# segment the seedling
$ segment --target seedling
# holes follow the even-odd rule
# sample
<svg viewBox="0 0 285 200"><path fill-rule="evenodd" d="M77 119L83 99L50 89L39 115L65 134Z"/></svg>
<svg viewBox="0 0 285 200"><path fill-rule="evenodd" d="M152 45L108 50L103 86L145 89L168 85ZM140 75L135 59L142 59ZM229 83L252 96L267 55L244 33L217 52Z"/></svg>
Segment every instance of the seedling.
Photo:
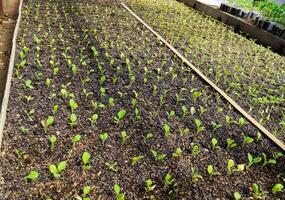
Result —
<svg viewBox="0 0 285 200"><path fill-rule="evenodd" d="M262 167L264 167L269 164L274 165L278 162L274 159L267 159L267 157L265 153L262 153L263 157L263 162Z"/></svg>
<svg viewBox="0 0 285 200"><path fill-rule="evenodd" d="M187 117L185 116L189 114L188 108L186 106L182 106L181 109L182 109L183 117Z"/></svg>
<svg viewBox="0 0 285 200"><path fill-rule="evenodd" d="M91 156L89 152L85 151L82 156L83 167L82 165L83 171L85 171L90 170L92 166L90 165L89 164Z"/></svg>
<svg viewBox="0 0 285 200"><path fill-rule="evenodd" d="M114 105L115 107L114 101L114 97L113 99L112 97L108 99L109 105L113 107Z"/></svg>
<svg viewBox="0 0 285 200"><path fill-rule="evenodd" d="M60 176L62 171L66 168L67 162L65 161L61 161L57 166L53 164L49 166L49 169L52 174L54 177L55 178L61 177Z"/></svg>
<svg viewBox="0 0 285 200"><path fill-rule="evenodd" d="M116 195L116 200L124 200L125 198L125 196L122 192L121 194L121 189L119 185L120 184L115 184L114 187L114 191Z"/></svg>
<svg viewBox="0 0 285 200"><path fill-rule="evenodd" d="M228 149L236 147L237 145L233 139L229 138L225 141L227 142L227 147Z"/></svg>
<svg viewBox="0 0 285 200"><path fill-rule="evenodd" d="M212 165L208 165L207 170L208 174L211 176L215 176L222 175L217 171L216 171Z"/></svg>
<svg viewBox="0 0 285 200"><path fill-rule="evenodd" d="M106 162L105 165L109 170L116 172L118 172L119 169L118 168L117 162Z"/></svg>
<svg viewBox="0 0 285 200"><path fill-rule="evenodd" d="M153 135L150 131L148 134L147 132L146 139L147 140L149 140L153 138Z"/></svg>
<svg viewBox="0 0 285 200"><path fill-rule="evenodd" d="M26 126L21 126L20 129L21 132L25 134L26 133L29 131L29 128L24 127Z"/></svg>
<svg viewBox="0 0 285 200"><path fill-rule="evenodd" d="M234 160L230 159L229 161L228 159L227 168L227 173L229 176L232 172L235 164Z"/></svg>
<svg viewBox="0 0 285 200"><path fill-rule="evenodd" d="M29 173L25 178L28 180L34 181L38 178L39 174L37 171L32 170L32 171L29 172Z"/></svg>
<svg viewBox="0 0 285 200"><path fill-rule="evenodd" d="M59 108L59 106L58 105L54 105L52 109L53 116L54 115L57 113L57 112Z"/></svg>
<svg viewBox="0 0 285 200"><path fill-rule="evenodd" d="M24 155L26 154L26 152L22 150L18 149L14 149L16 150L14 151L17 156L18 160L19 159Z"/></svg>
<svg viewBox="0 0 285 200"><path fill-rule="evenodd" d="M238 125L241 127L247 124L246 120L242 117L240 117L238 121Z"/></svg>
<svg viewBox="0 0 285 200"><path fill-rule="evenodd" d="M78 134L74 136L71 141L72 143L73 148L74 147L76 143L80 141L81 140L81 136L82 135Z"/></svg>
<svg viewBox="0 0 285 200"><path fill-rule="evenodd" d="M29 79L25 81L24 84L25 88L29 89L30 90L34 89L33 88L32 83L33 82Z"/></svg>
<svg viewBox="0 0 285 200"><path fill-rule="evenodd" d="M103 133L99 135L99 137L104 145L105 142L109 137L108 133Z"/></svg>
<svg viewBox="0 0 285 200"><path fill-rule="evenodd" d="M33 100L34 100L34 97L30 96L25 96L24 98L26 99L27 103L28 103Z"/></svg>
<svg viewBox="0 0 285 200"><path fill-rule="evenodd" d="M261 191L259 187L256 183L253 183L252 187L253 195L255 198L260 199L265 199L266 195L268 192L264 191Z"/></svg>
<svg viewBox="0 0 285 200"><path fill-rule="evenodd" d="M151 179L147 179L146 182L146 191L149 192L153 191L155 189L156 185L154 185Z"/></svg>
<svg viewBox="0 0 285 200"><path fill-rule="evenodd" d="M284 187L284 185L280 183L278 183L274 185L271 191L272 191L273 194L275 194L283 191Z"/></svg>
<svg viewBox="0 0 285 200"><path fill-rule="evenodd" d="M172 153L172 155L175 159L176 158L182 155L183 151L179 146L178 149L177 147L174 153Z"/></svg>
<svg viewBox="0 0 285 200"><path fill-rule="evenodd" d="M135 112L136 120L140 120L141 118L140 114L140 110L137 108L135 108Z"/></svg>
<svg viewBox="0 0 285 200"><path fill-rule="evenodd" d="M248 158L247 156L248 160L248 163L247 168L251 167L253 164L257 164L261 162L263 160L261 159L263 158L259 157L254 158L249 152L248 154Z"/></svg>
<svg viewBox="0 0 285 200"><path fill-rule="evenodd" d="M165 136L168 137L170 134L170 127L166 122L163 126Z"/></svg>
<svg viewBox="0 0 285 200"><path fill-rule="evenodd" d="M187 128L181 128L179 129L180 135L181 137L182 135L182 137L188 134L190 130Z"/></svg>
<svg viewBox="0 0 285 200"><path fill-rule="evenodd" d="M150 150L155 160L156 161L160 161L165 159L166 155L166 154L161 153L163 154L158 154L157 151L150 149L152 150Z"/></svg>
<svg viewBox="0 0 285 200"><path fill-rule="evenodd" d="M91 187L89 186L85 186L83 189L83 199L81 200L90 200L90 198L88 196L91 191Z"/></svg>
<svg viewBox="0 0 285 200"><path fill-rule="evenodd" d="M136 156L130 159L131 163L131 165L135 165L137 162L143 158L145 157L141 155L140 156Z"/></svg>
<svg viewBox="0 0 285 200"><path fill-rule="evenodd" d="M70 126L72 130L77 123L77 117L73 112L70 116Z"/></svg>
<svg viewBox="0 0 285 200"><path fill-rule="evenodd" d="M50 86L52 82L50 78L47 78L45 81L46 86L49 87Z"/></svg>
<svg viewBox="0 0 285 200"><path fill-rule="evenodd" d="M74 111L78 106L78 104L72 99L69 100L69 105L71 109L71 112L74 113Z"/></svg>
<svg viewBox="0 0 285 200"><path fill-rule="evenodd" d="M87 100L89 96L92 96L93 94L93 92L87 92L87 89L85 88L84 87L82 91L85 97L85 100Z"/></svg>
<svg viewBox="0 0 285 200"><path fill-rule="evenodd" d="M205 130L205 128L206 127L202 126L202 122L198 119L195 119L195 122L197 133L201 132Z"/></svg>
<svg viewBox="0 0 285 200"><path fill-rule="evenodd" d="M115 123L118 123L116 124L120 123L120 121L124 118L126 114L126 110L123 109L121 110L117 113L117 116L113 118Z"/></svg>
<svg viewBox="0 0 285 200"><path fill-rule="evenodd" d="M122 143L124 143L128 137L127 132L126 131L122 131L121 134Z"/></svg>
<svg viewBox="0 0 285 200"><path fill-rule="evenodd" d="M214 131L217 130L217 129L222 127L222 125L212 121L211 123Z"/></svg>
<svg viewBox="0 0 285 200"><path fill-rule="evenodd" d="M171 174L167 173L165 177L164 178L165 181L164 186L164 190L165 190L170 187L175 188L173 187L177 184L174 183L175 180L176 179L172 178Z"/></svg>
<svg viewBox="0 0 285 200"><path fill-rule="evenodd" d="M175 111L169 111L171 112L166 111L166 113L168 117L168 119L169 119L175 116Z"/></svg>
<svg viewBox="0 0 285 200"><path fill-rule="evenodd" d="M244 135L243 136L243 144L241 145L246 146L244 145L249 144L253 142L254 142L254 138Z"/></svg>
<svg viewBox="0 0 285 200"><path fill-rule="evenodd" d="M30 121L33 121L34 117L33 114L35 113L35 109L30 109L32 110L26 110L24 111Z"/></svg>
<svg viewBox="0 0 285 200"><path fill-rule="evenodd" d="M48 127L52 125L54 122L54 118L51 116L49 116L46 120L42 120L41 123L45 133L47 132Z"/></svg>
<svg viewBox="0 0 285 200"><path fill-rule="evenodd" d="M241 200L241 194L238 192L234 192L234 199L237 200Z"/></svg>
<svg viewBox="0 0 285 200"><path fill-rule="evenodd" d="M51 144L51 150L52 152L55 146L56 141L57 143L57 137L55 135L51 135L49 138L49 140Z"/></svg>
<svg viewBox="0 0 285 200"><path fill-rule="evenodd" d="M191 169L191 173L192 181L195 182L200 180L203 179L203 176L200 175L198 171L195 167L192 167Z"/></svg>
<svg viewBox="0 0 285 200"><path fill-rule="evenodd" d="M88 119L91 123L91 127L93 127L95 123L96 123L98 118L98 114L94 114L89 118Z"/></svg>
<svg viewBox="0 0 285 200"><path fill-rule="evenodd" d="M192 147L191 154L194 156L200 153L200 146L196 144L193 144Z"/></svg>

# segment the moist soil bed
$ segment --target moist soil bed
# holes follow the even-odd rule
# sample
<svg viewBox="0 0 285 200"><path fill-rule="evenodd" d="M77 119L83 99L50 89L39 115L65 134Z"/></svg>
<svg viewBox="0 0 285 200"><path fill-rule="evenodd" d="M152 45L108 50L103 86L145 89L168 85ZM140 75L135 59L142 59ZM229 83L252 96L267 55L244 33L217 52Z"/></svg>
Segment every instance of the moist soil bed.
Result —
<svg viewBox="0 0 285 200"><path fill-rule="evenodd" d="M83 195L82 189L86 186L91 186L91 191L87 196L93 199L117 199L113 187L117 183L126 199L233 199L234 192L238 192L245 198L257 196L253 191L252 184L257 183L262 191L268 192L265 196L269 199L285 198L284 192L273 194L270 189L277 183L283 183L285 162L284 157L275 157L280 149L266 138L260 137L256 128L247 122L241 123L242 117L218 94L208 86L155 37L130 15L118 2L89 0L77 1L29 0L24 2L17 46L17 54L1 153L1 199L80 199ZM56 178L50 171L50 166L66 160L67 167ZM249 167L247 158L249 153L255 157L261 156L262 161ZM91 157L88 163L89 169L83 169L82 154L88 151ZM46 119L52 115L55 121L44 131L41 121ZM264 162L262 152L269 158L276 158L276 164L262 166ZM213 177L207 173L208 164L221 174ZM40 174L33 181L25 178L33 170ZM81 140L72 145L71 139L77 134L81 134ZM73 128L70 124L70 115L76 115L77 119ZM230 137L237 146L228 149L227 141ZM72 110L69 102L72 98L79 106ZM53 135L58 138L53 147L48 138ZM227 166L228 160L234 160L235 166L228 170ZM92 126L89 119L95 114L99 115ZM147 189L146 182L150 178L154 186ZM118 112L123 110L127 112L118 121ZM237 164L244 164L246 169L237 171ZM214 137L219 143L214 146L211 142ZM245 142L244 136L250 137L252 142ZM127 137L122 137L122 131L126 132ZM154 150L159 155L155 157ZM182 152L176 151L178 147Z"/></svg>

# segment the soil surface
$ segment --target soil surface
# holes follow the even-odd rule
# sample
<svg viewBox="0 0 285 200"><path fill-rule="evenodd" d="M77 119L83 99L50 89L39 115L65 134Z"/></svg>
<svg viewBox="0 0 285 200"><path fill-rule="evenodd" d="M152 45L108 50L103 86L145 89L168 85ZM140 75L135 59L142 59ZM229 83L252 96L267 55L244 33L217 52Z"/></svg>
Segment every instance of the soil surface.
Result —
<svg viewBox="0 0 285 200"><path fill-rule="evenodd" d="M266 138L260 137L256 128L247 122L235 123L243 118L226 102L191 71L166 47L137 21L117 1L82 0L78 1L62 0L27 0L24 4L17 49L17 54L1 154L1 186L0 199L14 200L27 199L67 199L117 199L113 185L118 184L125 199L233 199L234 192L239 192L244 199L260 197L270 199L285 199L284 192L273 194L270 189L277 183L283 183L285 166L285 159L278 148ZM56 176L49 170L52 164L57 165L64 160L68 165ZM46 119L52 115L55 121L44 130L41 121ZM249 166L248 155L261 158L261 162ZM207 171L208 165L212 165L219 175L211 176ZM81 157L87 151L91 156L85 167ZM32 170L38 172L38 176L33 180L25 178ZM253 193L252 183L258 184L262 193ZM80 141L72 144L72 138L77 134L81 135ZM90 193L84 195L82 190L86 185L91 187ZM234 160L235 166L227 170L228 160ZM268 158L274 158L277 163L272 165L265 162ZM53 146L49 139L52 135L58 139ZM244 164L246 169L237 171L237 164ZM228 148L228 139L233 139L233 148ZM92 124L90 119L95 113L98 117ZM149 188L145 183L148 179L153 181ZM211 142L214 137L219 143L213 146ZM71 99L78 104L74 107L69 104ZM118 116L119 111L125 110L127 114ZM70 117L75 115L77 119L72 123ZM252 139L247 143L245 137Z"/></svg>

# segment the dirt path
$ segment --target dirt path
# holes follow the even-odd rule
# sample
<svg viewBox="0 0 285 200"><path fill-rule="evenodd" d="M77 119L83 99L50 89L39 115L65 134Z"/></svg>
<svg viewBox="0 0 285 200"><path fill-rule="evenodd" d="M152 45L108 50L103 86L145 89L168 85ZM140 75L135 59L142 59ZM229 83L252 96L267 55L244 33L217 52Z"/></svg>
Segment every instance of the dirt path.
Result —
<svg viewBox="0 0 285 200"><path fill-rule="evenodd" d="M3 5L4 7L5 19L0 19L0 103L2 103L2 99L4 94L5 85L6 81L7 71L9 63L10 52L12 44L13 31L15 26L16 20L15 22L16 16L17 18L19 0L4 0Z"/></svg>

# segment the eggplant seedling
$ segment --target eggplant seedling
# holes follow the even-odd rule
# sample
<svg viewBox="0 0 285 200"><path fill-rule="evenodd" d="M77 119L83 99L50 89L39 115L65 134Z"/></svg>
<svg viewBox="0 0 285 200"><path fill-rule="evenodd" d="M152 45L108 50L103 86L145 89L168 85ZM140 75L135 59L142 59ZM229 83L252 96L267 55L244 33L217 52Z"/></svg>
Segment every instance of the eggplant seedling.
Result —
<svg viewBox="0 0 285 200"><path fill-rule="evenodd" d="M33 88L32 83L33 82L29 79L25 81L24 84L25 88L29 89L30 90L34 89Z"/></svg>
<svg viewBox="0 0 285 200"><path fill-rule="evenodd" d="M234 169L235 164L234 160L230 159L229 161L228 159L227 168L227 174L230 175L233 171L233 167Z"/></svg>
<svg viewBox="0 0 285 200"><path fill-rule="evenodd" d="M91 187L89 186L84 186L83 191L83 197L79 199L82 200L92 200L88 197L91 191Z"/></svg>
<svg viewBox="0 0 285 200"><path fill-rule="evenodd" d="M263 157L263 162L262 167L264 167L269 164L274 165L278 162L274 159L267 159L267 157L265 153L262 153Z"/></svg>
<svg viewBox="0 0 285 200"><path fill-rule="evenodd" d="M29 172L29 173L25 178L28 180L34 181L38 178L39 174L37 171L32 170L32 171Z"/></svg>
<svg viewBox="0 0 285 200"><path fill-rule="evenodd" d="M51 116L47 116L49 117L45 120L42 120L41 123L45 133L47 132L48 127L52 125L54 122L54 118Z"/></svg>
<svg viewBox="0 0 285 200"><path fill-rule="evenodd" d="M247 158L248 159L248 163L247 168L250 168L253 164L257 164L261 162L262 160L262 158L258 156L259 157L254 158L249 152Z"/></svg>
<svg viewBox="0 0 285 200"><path fill-rule="evenodd" d="M163 154L158 154L158 152L154 150L150 149L152 150L150 150L155 160L156 161L160 161L165 159L166 155L166 154L161 153Z"/></svg>
<svg viewBox="0 0 285 200"><path fill-rule="evenodd" d="M127 132L126 131L122 131L121 134L122 143L126 143L125 142L128 137Z"/></svg>
<svg viewBox="0 0 285 200"><path fill-rule="evenodd" d="M107 139L109 138L109 134L107 133L101 133L99 136L99 137L103 144L104 144Z"/></svg>
<svg viewBox="0 0 285 200"><path fill-rule="evenodd" d="M163 126L165 136L168 137L170 134L170 127L166 122Z"/></svg>
<svg viewBox="0 0 285 200"><path fill-rule="evenodd" d="M183 151L179 146L178 149L177 147L174 153L172 153L172 157L176 158L182 155Z"/></svg>
<svg viewBox="0 0 285 200"><path fill-rule="evenodd" d="M203 179L203 176L199 174L198 170L194 167L192 167L191 170L191 177L193 182L199 181L199 180Z"/></svg>
<svg viewBox="0 0 285 200"><path fill-rule="evenodd" d="M226 140L227 144L227 148L230 149L236 147L237 145L233 139L229 138Z"/></svg>
<svg viewBox="0 0 285 200"><path fill-rule="evenodd" d="M69 105L71 109L71 112L74 113L74 111L78 106L78 104L72 99L69 100Z"/></svg>
<svg viewBox="0 0 285 200"><path fill-rule="evenodd" d="M256 183L253 183L252 186L253 197L257 199L265 199L266 196L268 192L266 191L261 191L259 187Z"/></svg>
<svg viewBox="0 0 285 200"><path fill-rule="evenodd" d="M56 141L57 143L57 137L55 135L51 135L49 138L49 140L51 144L51 150L52 152L55 146Z"/></svg>
<svg viewBox="0 0 285 200"><path fill-rule="evenodd" d="M126 114L126 110L123 109L121 110L117 113L117 116L113 118L115 123L117 124L121 122L120 121L124 118Z"/></svg>
<svg viewBox="0 0 285 200"><path fill-rule="evenodd" d="M110 170L114 172L118 172L119 169L118 166L117 162L106 162L104 163L108 170Z"/></svg>
<svg viewBox="0 0 285 200"><path fill-rule="evenodd" d="M202 123L199 119L195 119L195 122L197 133L201 132L205 130L205 128L202 124Z"/></svg>
<svg viewBox="0 0 285 200"><path fill-rule="evenodd" d="M98 118L98 114L94 114L89 118L88 119L91 123L91 127L93 127L95 123L96 123Z"/></svg>
<svg viewBox="0 0 285 200"><path fill-rule="evenodd" d="M141 155L139 156L132 157L131 160L130 158L131 164L132 166L136 164L138 162L146 156Z"/></svg>
<svg viewBox="0 0 285 200"><path fill-rule="evenodd" d="M275 184L271 190L273 194L275 194L283 191L284 187L284 185L280 183L276 183L278 184Z"/></svg>
<svg viewBox="0 0 285 200"><path fill-rule="evenodd" d="M216 138L212 138L211 140L212 148L215 149L219 149L220 147L218 145L218 140Z"/></svg>
<svg viewBox="0 0 285 200"><path fill-rule="evenodd" d="M249 144L253 142L254 142L254 138L244 135L243 136L243 141L242 145L243 147L247 144Z"/></svg>
<svg viewBox="0 0 285 200"><path fill-rule="evenodd" d="M74 138L73 136L71 140L73 148L76 144L76 143L80 141L81 140L81 136L82 135L78 134L74 136Z"/></svg>
<svg viewBox="0 0 285 200"><path fill-rule="evenodd" d="M241 200L241 198L242 198L240 193L238 192L234 192L234 199L237 200Z"/></svg>
<svg viewBox="0 0 285 200"><path fill-rule="evenodd" d="M77 123L77 117L73 112L70 116L70 126L72 130Z"/></svg>
<svg viewBox="0 0 285 200"><path fill-rule="evenodd" d="M146 191L149 192L153 191L155 189L156 185L154 185L151 179L147 179L146 182Z"/></svg>
<svg viewBox="0 0 285 200"><path fill-rule="evenodd" d="M125 198L125 196L122 192L121 194L121 189L119 185L119 184L116 183L114 186L114 191L116 195L116 200L124 200Z"/></svg>
<svg viewBox="0 0 285 200"><path fill-rule="evenodd" d="M57 112L59 108L59 104L58 106L57 104L53 106L52 111L52 112L54 116Z"/></svg>
<svg viewBox="0 0 285 200"><path fill-rule="evenodd" d="M82 155L82 159L83 165L82 167L84 172L85 171L90 170L92 166L90 165L89 164L91 156L89 152L85 151Z"/></svg>
<svg viewBox="0 0 285 200"><path fill-rule="evenodd" d="M62 161L60 162L59 162L57 166L53 164L50 165L49 168L50 171L54 177L55 178L61 177L60 176L62 171L66 168L67 162L68 161Z"/></svg>
<svg viewBox="0 0 285 200"><path fill-rule="evenodd" d="M207 170L208 174L211 176L217 176L222 174L220 173L214 169L213 165L208 165Z"/></svg>
<svg viewBox="0 0 285 200"><path fill-rule="evenodd" d="M176 186L175 181L174 183L175 179L173 178L172 178L171 174L167 173L164 178L164 182L165 180L164 185L164 190L165 190L170 187L173 188Z"/></svg>

